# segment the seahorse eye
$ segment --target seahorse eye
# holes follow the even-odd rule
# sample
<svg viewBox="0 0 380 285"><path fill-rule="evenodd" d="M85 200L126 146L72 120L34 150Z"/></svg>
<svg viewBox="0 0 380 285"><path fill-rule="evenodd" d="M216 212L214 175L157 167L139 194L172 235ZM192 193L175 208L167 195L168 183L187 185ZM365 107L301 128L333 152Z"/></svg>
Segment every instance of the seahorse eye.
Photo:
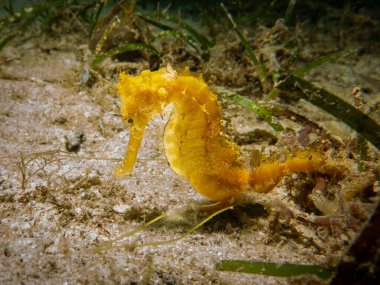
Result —
<svg viewBox="0 0 380 285"><path fill-rule="evenodd" d="M133 119L132 118L128 118L127 122L130 124L132 124L133 123Z"/></svg>

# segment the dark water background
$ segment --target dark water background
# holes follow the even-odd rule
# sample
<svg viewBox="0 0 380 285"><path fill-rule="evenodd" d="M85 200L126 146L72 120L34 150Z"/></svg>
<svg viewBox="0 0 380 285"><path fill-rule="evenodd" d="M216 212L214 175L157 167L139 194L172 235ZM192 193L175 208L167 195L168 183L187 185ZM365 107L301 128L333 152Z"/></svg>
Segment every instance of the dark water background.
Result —
<svg viewBox="0 0 380 285"><path fill-rule="evenodd" d="M260 1L246 1L238 0L234 1L200 0L185 1L181 0L163 0L159 1L145 0L136 0L137 9L148 10L156 10L158 6L162 9L168 8L172 11L180 11L186 15L198 18L201 12L212 13L214 9L218 9L221 2L225 5L233 16L249 15L254 18L256 17L269 23L277 18L284 16L290 1L286 0ZM295 2L293 13L295 19L315 21L326 15L329 9L339 9L343 12L346 10L351 10L355 12L362 10L374 18L380 19L380 1L376 0L350 0L338 1L334 0L324 1L317 1L299 0ZM28 0L0 0L0 17L7 15L7 7L12 6L15 13L24 8L43 3L56 2L58 1ZM67 1L57 0L62 2L66 2L71 5L95 2L88 0ZM109 8L122 1L118 0L111 0L106 3ZM107 8L102 12L107 14ZM276 15L276 17L267 17ZM123 1L128 3L129 1Z"/></svg>

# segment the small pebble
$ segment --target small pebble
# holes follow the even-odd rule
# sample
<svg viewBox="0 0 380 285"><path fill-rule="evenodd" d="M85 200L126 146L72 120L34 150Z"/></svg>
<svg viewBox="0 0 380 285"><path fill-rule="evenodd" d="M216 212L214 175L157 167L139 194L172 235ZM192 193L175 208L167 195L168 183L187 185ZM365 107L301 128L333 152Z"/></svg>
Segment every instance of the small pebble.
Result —
<svg viewBox="0 0 380 285"><path fill-rule="evenodd" d="M66 143L66 149L70 152L78 152L80 149L82 143L86 140L85 135L83 131L77 131L65 137Z"/></svg>
<svg viewBox="0 0 380 285"><path fill-rule="evenodd" d="M125 204L118 204L114 206L113 209L116 212L120 214L125 213L129 208L130 210L130 206Z"/></svg>

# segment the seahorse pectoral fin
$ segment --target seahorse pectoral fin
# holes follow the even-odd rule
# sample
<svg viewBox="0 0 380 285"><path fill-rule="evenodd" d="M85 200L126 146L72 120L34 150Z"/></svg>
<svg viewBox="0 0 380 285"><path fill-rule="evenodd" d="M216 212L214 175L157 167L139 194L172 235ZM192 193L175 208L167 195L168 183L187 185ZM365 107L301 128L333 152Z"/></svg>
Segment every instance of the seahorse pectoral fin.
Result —
<svg viewBox="0 0 380 285"><path fill-rule="evenodd" d="M130 136L126 153L123 163L115 168L115 177L122 177L132 173L137 156L139 150L143 139L143 135L147 124L145 121L135 121L130 127Z"/></svg>

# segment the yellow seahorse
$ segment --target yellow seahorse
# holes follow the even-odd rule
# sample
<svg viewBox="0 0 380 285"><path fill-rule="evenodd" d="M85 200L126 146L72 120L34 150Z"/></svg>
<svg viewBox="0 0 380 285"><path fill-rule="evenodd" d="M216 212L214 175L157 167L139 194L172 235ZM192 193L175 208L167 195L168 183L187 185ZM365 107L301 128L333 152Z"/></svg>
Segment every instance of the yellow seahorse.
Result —
<svg viewBox="0 0 380 285"><path fill-rule="evenodd" d="M189 180L197 192L215 202L222 202L239 197L244 191L266 192L273 188L278 181L284 176L295 172L336 172L320 153L308 151L296 153L284 162L271 162L261 164L257 169L253 170L244 167L239 148L235 143L227 138L222 132L220 107L216 96L210 89L201 77L193 77L187 69L178 73L169 66L156 71L145 70L138 76L131 76L121 73L119 82L116 87L120 95L121 101L121 114L130 127L130 137L125 159L122 164L115 169L115 176L123 176L131 173L141 144L145 128L153 116L161 113L166 106L172 103L174 107L164 132L164 147L167 160L175 173Z"/></svg>

